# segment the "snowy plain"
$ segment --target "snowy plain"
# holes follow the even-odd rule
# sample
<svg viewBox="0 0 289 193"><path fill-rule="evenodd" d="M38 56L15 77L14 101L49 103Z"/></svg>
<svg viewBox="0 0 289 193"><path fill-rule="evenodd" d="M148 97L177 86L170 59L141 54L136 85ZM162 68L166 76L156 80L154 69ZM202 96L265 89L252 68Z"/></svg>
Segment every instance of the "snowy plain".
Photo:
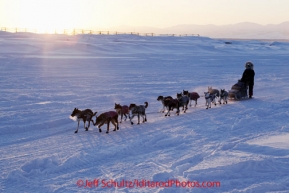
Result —
<svg viewBox="0 0 289 193"><path fill-rule="evenodd" d="M234 192L289 192L289 43L274 41L247 41L219 40L202 37L157 37L126 35L80 35L74 36L0 32L0 169L0 192ZM74 133L78 123L69 118L74 108L84 109L89 108L100 113L113 110L115 102L126 106L131 103L142 104L146 101L150 104L146 110L148 122L131 125L128 120L121 122L119 130L99 133L98 129L92 125L86 132L81 122L78 134ZM249 60L255 64L255 74L254 100L230 101L225 105L218 105L206 110L203 94L210 85L214 88L228 90L240 79L244 69L244 63ZM159 112L162 107L161 103L156 100L159 95L175 97L182 89L197 92L201 95L197 107L189 107L186 113L181 113L177 117L173 112L169 118ZM210 186L210 182L219 182L219 186L207 187L180 187L175 183L168 187L139 187L136 182L170 182L198 182ZM118 187L102 187L111 180L118 182ZM120 185L121 181L134 182L133 187ZM107 130L104 124L103 131Z"/></svg>

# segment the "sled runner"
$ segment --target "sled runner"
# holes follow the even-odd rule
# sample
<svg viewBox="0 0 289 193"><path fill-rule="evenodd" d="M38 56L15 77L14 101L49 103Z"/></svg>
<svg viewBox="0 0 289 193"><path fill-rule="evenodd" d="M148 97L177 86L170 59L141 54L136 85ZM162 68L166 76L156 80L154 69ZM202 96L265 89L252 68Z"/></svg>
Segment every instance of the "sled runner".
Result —
<svg viewBox="0 0 289 193"><path fill-rule="evenodd" d="M247 89L248 89L245 83L238 80L238 82L232 86L231 90L228 91L228 98L231 100L236 100L247 99L248 97L247 93Z"/></svg>

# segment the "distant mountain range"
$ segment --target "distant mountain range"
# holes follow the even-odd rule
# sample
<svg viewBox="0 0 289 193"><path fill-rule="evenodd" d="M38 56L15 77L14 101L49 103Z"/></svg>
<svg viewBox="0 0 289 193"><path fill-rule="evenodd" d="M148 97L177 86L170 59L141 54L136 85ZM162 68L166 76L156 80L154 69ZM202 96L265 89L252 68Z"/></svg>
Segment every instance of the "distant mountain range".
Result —
<svg viewBox="0 0 289 193"><path fill-rule="evenodd" d="M139 27L121 26L110 30L114 30L128 32L150 33L163 34L198 34L201 36L205 36L213 38L227 38L250 39L289 39L289 21L278 24L274 24L262 25L254 23L246 22L239 23L230 25L223 25L219 26L215 25L179 25L166 28Z"/></svg>

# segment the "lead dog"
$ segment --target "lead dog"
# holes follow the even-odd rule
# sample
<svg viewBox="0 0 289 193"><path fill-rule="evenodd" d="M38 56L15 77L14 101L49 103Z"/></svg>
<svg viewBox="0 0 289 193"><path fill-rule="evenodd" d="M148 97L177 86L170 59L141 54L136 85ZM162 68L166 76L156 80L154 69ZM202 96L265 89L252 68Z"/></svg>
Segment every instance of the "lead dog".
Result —
<svg viewBox="0 0 289 193"><path fill-rule="evenodd" d="M106 112L99 115L96 119L95 124L93 120L92 121L94 126L98 125L99 131L100 132L102 132L101 127L102 125L107 124L107 130L106 132L108 135L109 131L109 127L110 121L115 127L115 129L113 131L119 130L118 121L118 114L114 111L108 111L110 112Z"/></svg>
<svg viewBox="0 0 289 193"><path fill-rule="evenodd" d="M115 102L115 108L114 108L118 114L118 115L122 115L121 116L120 124L122 122L123 114L125 117L125 121L127 118L127 114L130 119L129 111L129 107L126 105L121 106L120 104L116 104Z"/></svg>
<svg viewBox="0 0 289 193"><path fill-rule="evenodd" d="M216 106L216 100L215 102L216 94L212 94L208 92L204 92L205 96L206 103L204 104L208 107L205 109L211 108L211 103L214 103Z"/></svg>
<svg viewBox="0 0 289 193"><path fill-rule="evenodd" d="M140 116L144 117L143 118L143 122L146 122L147 120L145 110L148 106L148 102L143 103L146 105L141 105L137 106L136 104L130 104L129 109L131 112L132 116L130 118L131 124L133 125L132 119L136 116L138 116L138 124L140 124Z"/></svg>
<svg viewBox="0 0 289 193"><path fill-rule="evenodd" d="M72 113L71 116L71 117L75 117L76 116L78 124L77 130L74 132L77 133L79 128L79 124L81 120L84 122L84 128L87 132L90 125L90 121L93 119L91 118L97 114L97 112L93 113L94 112L90 109L80 110L77 108L75 108ZM85 127L86 123L87 120L88 122L88 127Z"/></svg>
<svg viewBox="0 0 289 193"><path fill-rule="evenodd" d="M223 104L227 104L228 92L224 90L226 89L221 89L220 94L219 102L221 105L221 100L223 100Z"/></svg>

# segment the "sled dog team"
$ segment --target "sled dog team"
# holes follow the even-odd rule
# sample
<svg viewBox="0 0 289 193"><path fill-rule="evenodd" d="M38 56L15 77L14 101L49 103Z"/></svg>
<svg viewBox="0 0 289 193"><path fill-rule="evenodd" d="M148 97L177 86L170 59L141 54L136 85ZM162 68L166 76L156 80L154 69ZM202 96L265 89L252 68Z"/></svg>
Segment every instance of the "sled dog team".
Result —
<svg viewBox="0 0 289 193"><path fill-rule="evenodd" d="M132 125L133 125L132 119L136 116L138 117L138 124L140 124L140 115L143 119L143 123L147 121L146 115L145 111L148 106L148 102L144 102L144 105L129 104L129 106L125 105L115 104L115 111L111 111L105 112L97 116L96 116L97 112L94 112L90 109L80 110L77 108L74 109L70 117L76 117L78 124L77 128L75 132L76 133L78 132L80 120L84 122L84 128L87 132L91 121L94 126L98 126L100 132L102 132L101 127L105 124L107 124L107 129L106 133L109 133L109 126L111 122L115 127L113 131L119 130L119 125L122 121L124 115L125 119L129 118ZM163 108L160 112L164 113L166 108L167 110L166 116L170 116L170 112L177 108L176 114L179 115L180 106L185 114L188 107L188 105L192 106L190 102L195 101L195 108L200 95L196 92L189 92L184 89L182 93L177 93L175 100L173 97L169 96L166 97L160 96L156 99L163 104ZM222 104L223 99L223 104L227 104L228 92L223 89L219 90L208 87L208 92L204 92L205 101L206 109L211 108L211 103L216 104L216 97L220 98L219 99L219 103ZM120 123L118 119L119 114L120 116ZM95 121L93 119L94 115L96 117ZM86 128L86 122L88 122L88 126Z"/></svg>

